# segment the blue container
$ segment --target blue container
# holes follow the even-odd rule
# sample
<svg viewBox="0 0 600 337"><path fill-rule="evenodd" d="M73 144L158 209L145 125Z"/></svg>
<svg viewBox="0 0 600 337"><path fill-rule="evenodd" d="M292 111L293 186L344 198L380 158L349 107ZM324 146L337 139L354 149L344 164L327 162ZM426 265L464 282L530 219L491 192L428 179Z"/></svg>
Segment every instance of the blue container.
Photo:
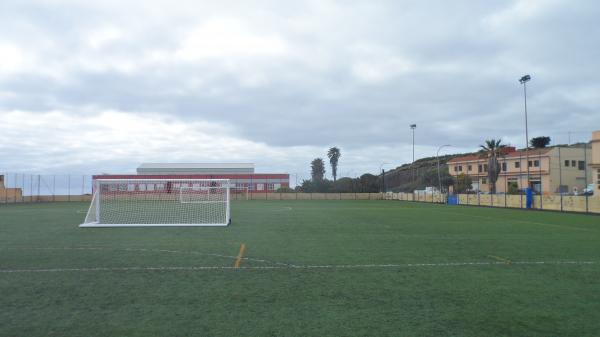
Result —
<svg viewBox="0 0 600 337"><path fill-rule="evenodd" d="M457 205L458 203L458 199L456 195L449 195L448 198L448 205Z"/></svg>

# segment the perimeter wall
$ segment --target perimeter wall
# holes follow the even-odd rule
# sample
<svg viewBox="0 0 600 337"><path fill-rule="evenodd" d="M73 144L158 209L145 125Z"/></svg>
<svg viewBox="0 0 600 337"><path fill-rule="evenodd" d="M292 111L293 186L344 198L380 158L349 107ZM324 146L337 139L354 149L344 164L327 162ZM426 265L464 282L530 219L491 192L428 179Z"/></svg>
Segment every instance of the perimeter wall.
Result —
<svg viewBox="0 0 600 337"><path fill-rule="evenodd" d="M231 194L232 200L363 200L390 200L446 204L446 195L437 193L395 193L389 192L383 193L276 193L246 193ZM594 213L600 213L600 196L585 196L535 195L533 199L533 209L571 212ZM513 208L525 208L525 196L519 195L498 194L494 195L486 194L461 194L456 196L458 205L466 205L488 207ZM43 202L91 202L91 195L53 195L23 196L19 189L1 189L0 194L0 204Z"/></svg>

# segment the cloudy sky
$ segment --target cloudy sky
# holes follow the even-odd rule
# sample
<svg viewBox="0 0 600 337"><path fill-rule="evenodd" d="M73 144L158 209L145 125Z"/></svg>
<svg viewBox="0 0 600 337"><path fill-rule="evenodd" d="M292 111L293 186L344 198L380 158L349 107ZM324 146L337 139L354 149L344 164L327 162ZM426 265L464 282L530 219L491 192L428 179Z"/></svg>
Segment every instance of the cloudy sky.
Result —
<svg viewBox="0 0 600 337"><path fill-rule="evenodd" d="M376 172L384 161L387 168L411 161L411 123L416 123L416 157L433 156L439 144L453 144L455 152L473 150L487 137L501 137L508 143L523 146L523 89L517 79L528 72L533 77L527 88L531 136L550 135L554 142L567 143L569 131L573 141L588 139L592 130L600 128L600 4L594 0L394 1L130 1L58 1L0 1L0 171L63 173L131 172L141 162L255 162L259 171L308 175L310 159L324 156L328 146L341 147L340 173L351 176L364 172Z"/></svg>

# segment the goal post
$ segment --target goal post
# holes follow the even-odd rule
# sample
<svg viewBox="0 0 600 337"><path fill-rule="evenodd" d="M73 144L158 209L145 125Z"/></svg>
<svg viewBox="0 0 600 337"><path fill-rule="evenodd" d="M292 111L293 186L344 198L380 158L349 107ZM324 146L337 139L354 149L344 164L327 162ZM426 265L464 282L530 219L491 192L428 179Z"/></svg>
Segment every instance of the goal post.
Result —
<svg viewBox="0 0 600 337"><path fill-rule="evenodd" d="M146 226L227 226L230 222L230 183L228 179L98 179L94 181L92 201L89 208L84 222L79 227L123 227Z"/></svg>

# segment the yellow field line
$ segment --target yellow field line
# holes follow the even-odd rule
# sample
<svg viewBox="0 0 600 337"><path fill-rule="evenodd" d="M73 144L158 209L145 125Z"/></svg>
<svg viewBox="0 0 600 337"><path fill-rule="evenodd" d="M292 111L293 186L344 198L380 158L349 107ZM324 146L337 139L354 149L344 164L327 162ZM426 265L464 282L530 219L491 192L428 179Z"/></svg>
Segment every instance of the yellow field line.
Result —
<svg viewBox="0 0 600 337"><path fill-rule="evenodd" d="M243 242L240 247L240 249L238 255L237 254L234 264L235 269L240 267L241 260L244 254L246 246Z"/></svg>
<svg viewBox="0 0 600 337"><path fill-rule="evenodd" d="M488 255L488 257L494 259L498 261L503 262L507 264L511 264L513 262L508 259L503 258L498 256L490 255Z"/></svg>

